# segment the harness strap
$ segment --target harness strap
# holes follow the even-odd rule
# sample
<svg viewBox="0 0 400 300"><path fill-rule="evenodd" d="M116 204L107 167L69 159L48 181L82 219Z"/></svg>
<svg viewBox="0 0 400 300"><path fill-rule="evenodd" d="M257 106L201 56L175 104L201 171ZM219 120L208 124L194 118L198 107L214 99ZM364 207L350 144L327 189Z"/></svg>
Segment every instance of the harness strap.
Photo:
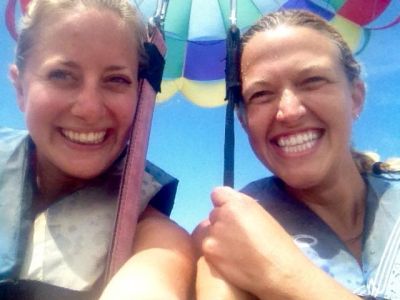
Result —
<svg viewBox="0 0 400 300"><path fill-rule="evenodd" d="M152 117L154 107L157 85L157 79L161 81L161 75L156 76L152 73L151 81L155 90L147 78L140 81L138 102L129 142L125 167L121 182L116 218L112 243L108 258L105 275L106 284L120 268L132 255L133 242L138 215L141 192L142 179L145 166L145 160L147 149ZM149 42L156 46L159 52L159 58L165 55L166 49L161 33L157 28L153 28L149 40ZM162 75L162 68L157 67ZM154 53L155 47L150 47ZM150 66L154 63L150 61Z"/></svg>
<svg viewBox="0 0 400 300"><path fill-rule="evenodd" d="M234 150L235 146L234 125L234 109L240 100L240 74L239 70L240 60L240 31L234 24L228 29L226 42L227 46L227 51L225 71L226 79L226 100L228 101L226 109L225 122L224 160L224 171L223 184L232 187L234 186Z"/></svg>

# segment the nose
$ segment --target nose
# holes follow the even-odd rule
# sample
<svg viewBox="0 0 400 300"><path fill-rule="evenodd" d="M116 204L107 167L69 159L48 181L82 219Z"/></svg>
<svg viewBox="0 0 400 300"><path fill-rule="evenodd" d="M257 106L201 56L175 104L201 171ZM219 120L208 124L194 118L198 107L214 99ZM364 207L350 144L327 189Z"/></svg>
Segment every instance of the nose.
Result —
<svg viewBox="0 0 400 300"><path fill-rule="evenodd" d="M279 102L278 113L277 111L276 118L277 120L283 122L292 123L297 121L306 113L306 109L302 102L293 90L289 89L284 89L281 95L281 98Z"/></svg>
<svg viewBox="0 0 400 300"><path fill-rule="evenodd" d="M105 105L104 96L101 90L101 87L99 87L95 84L86 83L82 85L77 94L71 109L71 113L75 116L81 119L90 124L94 124L100 120L105 116L106 109Z"/></svg>

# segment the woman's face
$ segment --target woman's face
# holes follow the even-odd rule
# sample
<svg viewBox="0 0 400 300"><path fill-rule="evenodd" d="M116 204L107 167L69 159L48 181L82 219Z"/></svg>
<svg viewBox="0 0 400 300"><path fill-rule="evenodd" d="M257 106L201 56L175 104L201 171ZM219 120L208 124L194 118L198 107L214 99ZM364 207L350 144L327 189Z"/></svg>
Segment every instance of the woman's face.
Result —
<svg viewBox="0 0 400 300"><path fill-rule="evenodd" d="M317 31L303 27L280 26L276 29L255 34L244 48L241 62L242 90L245 106L241 120L247 133L253 149L260 160L275 174L293 188L310 188L333 179L351 165L350 142L352 119L360 113L364 97L364 88L362 82L349 83L339 60L339 49L333 42Z"/></svg>
<svg viewBox="0 0 400 300"><path fill-rule="evenodd" d="M127 134L135 111L137 100L137 80L138 64L137 49L132 34L122 23L118 16L109 11L101 11L94 9L79 9L71 13L55 15L43 22L28 56L25 70L21 75L15 68L11 71L17 90L19 106L24 113L28 129L36 146L38 167L50 174L86 179L93 178L101 173L112 164L126 144Z"/></svg>

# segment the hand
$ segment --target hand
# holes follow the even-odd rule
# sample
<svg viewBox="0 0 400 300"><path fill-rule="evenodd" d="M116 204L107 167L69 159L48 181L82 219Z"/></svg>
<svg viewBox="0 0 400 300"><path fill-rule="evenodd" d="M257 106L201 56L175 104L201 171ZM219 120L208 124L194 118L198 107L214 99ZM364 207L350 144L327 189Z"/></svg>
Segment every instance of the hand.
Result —
<svg viewBox="0 0 400 300"><path fill-rule="evenodd" d="M268 293L280 291L284 283L283 279L288 279L297 273L299 264L310 264L296 246L286 231L275 221L273 217L252 198L227 187L221 187L214 190L211 195L214 208L209 216L209 224L205 230L202 246L202 250L206 259L228 280L242 289L258 296L263 295L268 289Z"/></svg>
<svg viewBox="0 0 400 300"><path fill-rule="evenodd" d="M204 258L205 257L200 257L197 263L196 285L196 300L207 300L211 299L216 300L257 300L254 296L242 290L226 281Z"/></svg>
<svg viewBox="0 0 400 300"><path fill-rule="evenodd" d="M294 243L288 233L252 198L228 188L216 188L211 195L214 208L210 214L209 220L202 223L199 227L197 236L202 239L202 250L207 262L221 274L226 280L243 290L261 299L276 300L287 300L291 299L302 300L317 300L321 299L328 300L353 300L360 299L338 283L304 256Z"/></svg>

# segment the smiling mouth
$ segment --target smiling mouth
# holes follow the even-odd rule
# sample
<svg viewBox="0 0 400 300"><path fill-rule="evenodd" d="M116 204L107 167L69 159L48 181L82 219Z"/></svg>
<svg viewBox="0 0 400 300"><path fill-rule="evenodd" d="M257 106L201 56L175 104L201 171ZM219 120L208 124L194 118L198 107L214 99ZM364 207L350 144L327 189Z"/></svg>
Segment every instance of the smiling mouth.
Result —
<svg viewBox="0 0 400 300"><path fill-rule="evenodd" d="M318 139L322 136L322 132L315 130L310 130L290 135L282 136L276 139L275 144L285 153L296 153L305 151L312 148L316 144Z"/></svg>
<svg viewBox="0 0 400 300"><path fill-rule="evenodd" d="M106 133L105 129L104 131L82 132L78 132L70 130L62 129L62 133L64 137L65 137L70 141L76 143L90 145L94 145L102 143L105 139Z"/></svg>

